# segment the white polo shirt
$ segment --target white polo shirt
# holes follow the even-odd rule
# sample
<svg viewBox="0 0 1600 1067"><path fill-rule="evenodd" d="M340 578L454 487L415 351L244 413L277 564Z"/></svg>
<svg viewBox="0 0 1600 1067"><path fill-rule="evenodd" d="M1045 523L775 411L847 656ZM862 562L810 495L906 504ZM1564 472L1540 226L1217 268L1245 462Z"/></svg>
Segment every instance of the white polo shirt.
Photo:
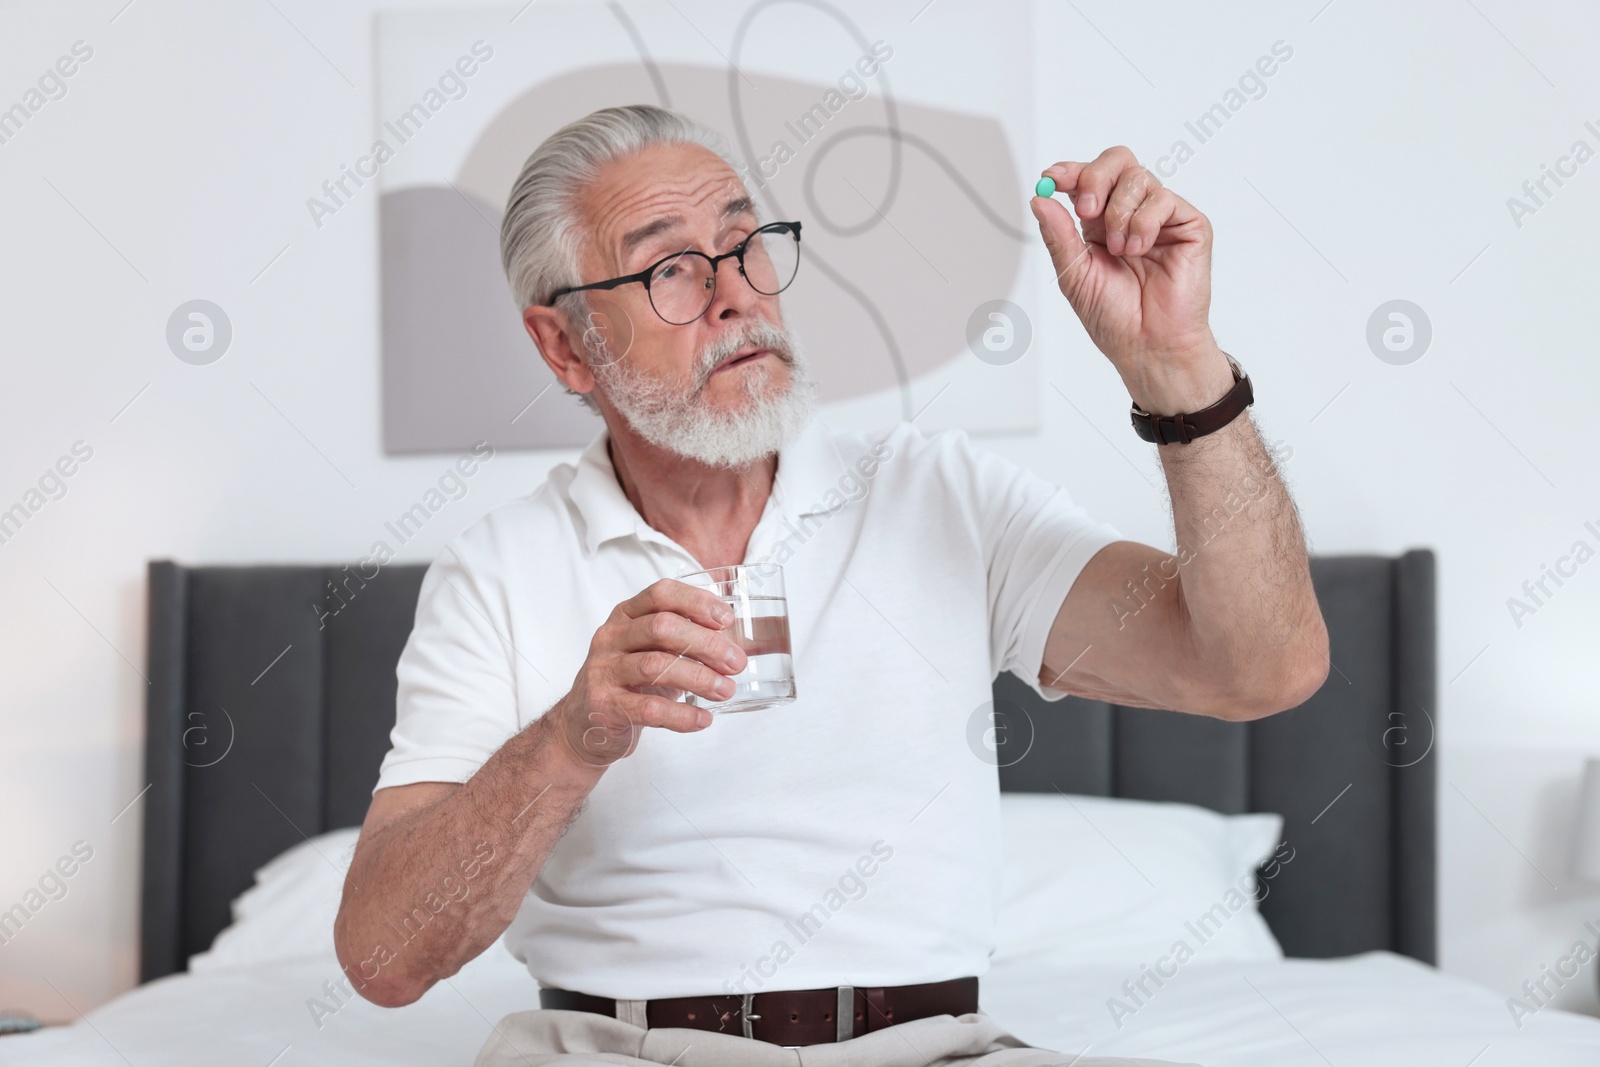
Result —
<svg viewBox="0 0 1600 1067"><path fill-rule="evenodd" d="M992 947L1000 874L997 770L979 743L996 674L1009 669L1050 700L1065 695L1037 684L1048 629L1082 566L1119 534L1088 517L1061 488L947 430L927 436L906 422L885 433L839 430L814 419L779 455L775 484L744 560L784 566L798 699L786 706L721 717L694 735L647 728L634 752L608 769L538 875L503 940L540 983L607 997L637 999L779 989L910 984L984 974ZM399 670L397 721L377 789L424 781L464 782L509 737L546 712L570 687L595 631L615 606L657 580L702 568L684 548L643 521L616 481L603 432L574 465L559 464L535 493L495 509L454 540L428 570Z"/></svg>

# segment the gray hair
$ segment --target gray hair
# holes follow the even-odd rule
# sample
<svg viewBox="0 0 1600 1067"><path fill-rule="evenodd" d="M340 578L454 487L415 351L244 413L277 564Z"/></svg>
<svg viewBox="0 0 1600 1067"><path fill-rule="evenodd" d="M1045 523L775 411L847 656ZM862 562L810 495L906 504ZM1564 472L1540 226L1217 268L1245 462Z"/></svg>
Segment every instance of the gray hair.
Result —
<svg viewBox="0 0 1600 1067"><path fill-rule="evenodd" d="M600 109L559 129L538 146L526 160L510 192L501 229L501 261L518 308L550 303L549 294L562 287L581 284L578 265L586 234L578 217L577 202L582 190L596 179L602 166L656 144L693 144L709 149L743 175L724 136L686 115L651 105L630 105ZM564 295L558 303L575 323L588 322L591 309L586 293ZM576 393L591 410L599 411L591 396Z"/></svg>

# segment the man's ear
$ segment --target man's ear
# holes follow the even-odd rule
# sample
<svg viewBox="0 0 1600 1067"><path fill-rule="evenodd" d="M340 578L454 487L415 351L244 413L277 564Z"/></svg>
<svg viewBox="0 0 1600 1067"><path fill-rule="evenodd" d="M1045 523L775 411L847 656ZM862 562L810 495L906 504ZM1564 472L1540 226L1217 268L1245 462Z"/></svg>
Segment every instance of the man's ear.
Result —
<svg viewBox="0 0 1600 1067"><path fill-rule="evenodd" d="M574 343L582 344L581 338L574 336L568 328L574 324L567 314L558 308L545 306L531 306L524 309L523 320L526 330L556 378L575 392L586 394L593 390L595 383L591 370Z"/></svg>

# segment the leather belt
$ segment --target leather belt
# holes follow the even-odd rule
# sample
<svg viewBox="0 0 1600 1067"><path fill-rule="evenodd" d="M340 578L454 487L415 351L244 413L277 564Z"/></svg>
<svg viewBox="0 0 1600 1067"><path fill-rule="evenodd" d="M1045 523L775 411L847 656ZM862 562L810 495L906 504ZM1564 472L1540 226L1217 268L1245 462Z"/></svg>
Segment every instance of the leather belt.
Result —
<svg viewBox="0 0 1600 1067"><path fill-rule="evenodd" d="M648 1028L677 1027L729 1033L789 1047L843 1041L905 1022L941 1014L957 1016L978 1011L978 978L974 976L933 983L891 987L844 987L657 999L645 1001ZM585 1011L616 1018L616 1000L557 988L540 989L540 1008Z"/></svg>

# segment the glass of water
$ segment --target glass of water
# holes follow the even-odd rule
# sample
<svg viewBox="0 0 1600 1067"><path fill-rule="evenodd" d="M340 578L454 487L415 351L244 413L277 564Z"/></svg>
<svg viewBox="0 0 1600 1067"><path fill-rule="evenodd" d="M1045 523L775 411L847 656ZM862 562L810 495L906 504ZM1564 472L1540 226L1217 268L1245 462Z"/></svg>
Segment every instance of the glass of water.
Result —
<svg viewBox="0 0 1600 1067"><path fill-rule="evenodd" d="M717 714L748 711L790 703L798 696L793 671L787 605L782 568L774 563L755 566L737 565L712 568L681 576L676 580L710 591L731 607L735 617L725 629L726 635L744 650L748 658L745 670L731 677L737 688L728 700L712 701L693 693L684 693L684 700Z"/></svg>

